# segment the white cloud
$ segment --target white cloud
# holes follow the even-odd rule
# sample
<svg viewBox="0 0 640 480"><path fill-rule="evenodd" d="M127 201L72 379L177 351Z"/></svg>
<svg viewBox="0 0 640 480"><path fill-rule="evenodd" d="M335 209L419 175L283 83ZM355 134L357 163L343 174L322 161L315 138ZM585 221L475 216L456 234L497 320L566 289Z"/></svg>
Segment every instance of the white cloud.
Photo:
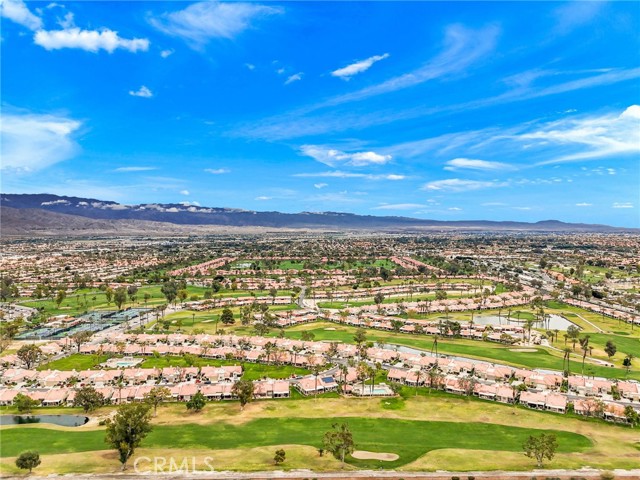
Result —
<svg viewBox="0 0 640 480"><path fill-rule="evenodd" d="M462 211L462 208L456 207L451 207L447 209L450 211Z"/></svg>
<svg viewBox="0 0 640 480"><path fill-rule="evenodd" d="M492 171L501 170L508 170L512 168L511 166L505 163L498 162L464 158L456 158L446 162L445 170L453 171L463 169Z"/></svg>
<svg viewBox="0 0 640 480"><path fill-rule="evenodd" d="M24 113L8 113L4 111L0 128L2 148L2 156L1 169L25 173L37 171L57 163L72 158L79 150L79 146L71 136L81 127L81 122L61 116Z"/></svg>
<svg viewBox="0 0 640 480"><path fill-rule="evenodd" d="M35 31L42 28L42 20L30 11L22 0L0 0L0 16L7 18L33 31Z"/></svg>
<svg viewBox="0 0 640 480"><path fill-rule="evenodd" d="M189 191L185 189L186 190L181 190L179 193L186 196L190 195L190 192Z"/></svg>
<svg viewBox="0 0 640 480"><path fill-rule="evenodd" d="M497 206L507 206L507 204L502 202L485 202L480 205L482 206L488 207Z"/></svg>
<svg viewBox="0 0 640 480"><path fill-rule="evenodd" d="M300 173L291 175L295 177L308 178L340 178L344 179L351 178L357 178L369 180L386 180L397 181L406 179L408 176L396 174L371 174L336 171L328 171L330 172L308 173Z"/></svg>
<svg viewBox="0 0 640 480"><path fill-rule="evenodd" d="M158 167L144 166L131 166L127 167L120 167L115 169L114 172L131 172L150 171L158 169L156 168Z"/></svg>
<svg viewBox="0 0 640 480"><path fill-rule="evenodd" d="M634 206L632 203L628 202L615 202L614 204L613 202L612 208L621 209L627 209L634 208Z"/></svg>
<svg viewBox="0 0 640 480"><path fill-rule="evenodd" d="M163 58L167 58L168 57L174 53L174 50L169 49L165 49L160 52L160 56Z"/></svg>
<svg viewBox="0 0 640 480"><path fill-rule="evenodd" d="M58 24L64 29L67 29L75 27L74 14L71 12L67 12L64 16L63 18L58 20Z"/></svg>
<svg viewBox="0 0 640 480"><path fill-rule="evenodd" d="M582 202L580 203L576 203L575 206L580 207L590 207L593 205L590 203Z"/></svg>
<svg viewBox="0 0 640 480"><path fill-rule="evenodd" d="M195 48L200 48L214 38L232 39L250 27L253 21L271 15L283 13L281 8L250 3L214 2L206 1L192 4L180 11L165 13L158 17L151 17L150 22L154 27L166 34L182 38Z"/></svg>
<svg viewBox="0 0 640 480"><path fill-rule="evenodd" d="M295 74L289 76L284 83L286 85L290 84L294 82L299 81L301 80L304 74L304 72L299 72Z"/></svg>
<svg viewBox="0 0 640 480"><path fill-rule="evenodd" d="M245 67L250 70L254 70L256 68L254 64L249 63L245 63Z"/></svg>
<svg viewBox="0 0 640 480"><path fill-rule="evenodd" d="M260 201L267 201L272 199L272 197L266 196L259 196L255 198L255 200Z"/></svg>
<svg viewBox="0 0 640 480"><path fill-rule="evenodd" d="M563 35L568 33L581 26L589 24L591 20L597 16L606 2L594 1L587 1L585 2L568 2L555 10L554 14L556 18L556 23L553 33Z"/></svg>
<svg viewBox="0 0 640 480"><path fill-rule="evenodd" d="M123 49L134 53L138 51L146 51L149 46L149 41L143 38L125 39L119 36L118 32L105 28L99 30L82 30L79 28L75 27L66 29L52 31L40 30L35 33L34 38L34 43L43 47L47 50L56 50L66 48L76 48L95 53L101 50L111 53L117 49Z"/></svg>
<svg viewBox="0 0 640 480"><path fill-rule="evenodd" d="M204 172L215 175L219 175L223 174L230 173L230 170L226 168L220 168L216 169L210 168L204 169Z"/></svg>
<svg viewBox="0 0 640 480"><path fill-rule="evenodd" d="M332 76L340 78L347 80L353 76L360 73L364 72L370 68L373 64L389 57L389 53L384 53L386 54L372 56L366 59L358 61L345 67L336 70L330 73Z"/></svg>
<svg viewBox="0 0 640 480"><path fill-rule="evenodd" d="M542 165L596 159L616 155L640 154L640 106L632 105L619 115L607 115L564 118L541 126L535 131L517 136L517 140L533 141L544 147L551 144L557 147L570 148L572 151L538 163Z"/></svg>
<svg viewBox="0 0 640 480"><path fill-rule="evenodd" d="M321 189L326 187L329 185L326 183L317 183L313 186L317 189Z"/></svg>
<svg viewBox="0 0 640 480"><path fill-rule="evenodd" d="M153 94L149 88L143 85L136 91L129 91L129 95L134 96L145 98L149 98L153 97Z"/></svg>
<svg viewBox="0 0 640 480"><path fill-rule="evenodd" d="M370 208L373 210L410 210L418 208L424 208L429 206L424 204L410 203L400 203L398 204L382 204L378 206Z"/></svg>
<svg viewBox="0 0 640 480"><path fill-rule="evenodd" d="M460 192L496 187L503 187L507 185L505 182L484 181L480 181L460 179L454 178L456 179L449 179L433 181L426 184L421 188L424 190L434 190L439 191Z"/></svg>
<svg viewBox="0 0 640 480"><path fill-rule="evenodd" d="M495 46L499 31L494 25L477 31L469 30L459 24L446 27L443 50L425 65L413 71L390 79L382 83L340 96L328 101L323 106L335 105L362 99L415 86L431 80L465 72L475 63L492 52Z"/></svg>
<svg viewBox="0 0 640 480"><path fill-rule="evenodd" d="M353 153L346 153L339 150L329 148L324 146L312 145L302 145L300 150L303 155L313 158L317 161L332 167L339 165L345 165L357 167L371 165L382 165L387 163L392 160L392 155L382 155L372 151L359 152Z"/></svg>

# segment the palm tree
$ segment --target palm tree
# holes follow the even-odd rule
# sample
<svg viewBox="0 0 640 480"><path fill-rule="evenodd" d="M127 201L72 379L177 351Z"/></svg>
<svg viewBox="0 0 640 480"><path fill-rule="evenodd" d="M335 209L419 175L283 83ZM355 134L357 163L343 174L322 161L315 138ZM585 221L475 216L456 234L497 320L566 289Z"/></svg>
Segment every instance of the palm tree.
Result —
<svg viewBox="0 0 640 480"><path fill-rule="evenodd" d="M564 354L563 361L563 370L565 367L565 360L566 362L566 369L565 371L567 378L570 374L570 367L569 369L570 356L572 352L571 348L567 347L566 346L563 350Z"/></svg>
<svg viewBox="0 0 640 480"><path fill-rule="evenodd" d="M582 373L583 375L584 371L584 366L587 353L587 352L589 348L589 335L585 335L585 336L579 339L580 344L583 351L582 368L581 374Z"/></svg>

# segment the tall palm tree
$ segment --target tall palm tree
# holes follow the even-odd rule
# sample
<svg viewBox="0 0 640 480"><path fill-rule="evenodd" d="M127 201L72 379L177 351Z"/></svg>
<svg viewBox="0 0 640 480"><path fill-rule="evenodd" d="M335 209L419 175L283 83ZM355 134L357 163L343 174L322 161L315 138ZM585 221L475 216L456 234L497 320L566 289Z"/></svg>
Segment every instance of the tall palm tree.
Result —
<svg viewBox="0 0 640 480"><path fill-rule="evenodd" d="M584 366L587 353L589 349L589 335L585 335L585 336L579 339L580 344L583 351L582 365L582 369L581 373L584 374Z"/></svg>

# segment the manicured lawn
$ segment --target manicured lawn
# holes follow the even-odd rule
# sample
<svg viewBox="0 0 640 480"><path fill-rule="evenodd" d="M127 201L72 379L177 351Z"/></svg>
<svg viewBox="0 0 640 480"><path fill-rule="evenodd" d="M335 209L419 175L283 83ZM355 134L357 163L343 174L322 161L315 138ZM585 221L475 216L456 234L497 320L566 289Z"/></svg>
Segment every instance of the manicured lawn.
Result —
<svg viewBox="0 0 640 480"><path fill-rule="evenodd" d="M397 453L400 457L397 461L384 463L384 468L394 468L413 461L428 451L445 448L515 451L520 451L528 435L541 434L542 430L476 422L464 423L406 420L386 418L347 417L339 420L348 424L353 433L358 449L371 451ZM219 421L205 425L189 423L177 425L157 425L143 443L143 447L162 448L194 448L225 449L290 444L321 446L323 434L330 429L335 420L331 418L261 418L237 425ZM6 429L2 430L3 442L2 457L14 456L25 450L34 449L43 454L79 452L104 449L104 431L67 431L63 434L59 431L34 427ZM593 443L586 437L572 432L555 431L559 444L559 452L579 452L588 449ZM374 468L380 466L379 462L348 458L349 463L360 468Z"/></svg>
<svg viewBox="0 0 640 480"><path fill-rule="evenodd" d="M438 352L450 355L457 355L528 368L541 368L562 371L562 354L540 347L535 348L536 352L515 352L511 350L518 347L505 346L495 343L461 339L438 339ZM320 322L312 325L301 325L287 329L285 335L290 338L300 339L302 331L311 331L315 336L314 341L329 340L353 343L353 336L357 329L353 327L324 322ZM367 329L367 341L390 343L412 347L431 352L433 345L433 337L379 331ZM640 379L640 373L634 368L627 376L625 369L605 367L591 364L589 366L591 374L612 378L627 378ZM577 371L575 362L572 358L572 371ZM331 327L335 330L325 330ZM269 334L276 335L277 331Z"/></svg>
<svg viewBox="0 0 640 480"><path fill-rule="evenodd" d="M285 365L272 365L245 363L243 378L250 380L256 380L266 377L277 379L283 379L291 377L293 375L305 375L311 373L307 369ZM90 369L107 360L107 355L100 356L92 355L74 354L69 356L40 366L38 370L81 370ZM186 367L187 365L185 358L178 356L164 356L159 358L148 358L141 364L141 368L161 368L171 366L177 366ZM218 366L241 365L237 360L223 360L207 359L196 357L194 360L194 366Z"/></svg>
<svg viewBox="0 0 640 480"><path fill-rule="evenodd" d="M86 370L94 368L97 365L106 361L108 356L104 355L95 355L73 354L70 356L58 359L48 363L40 365L36 370L58 370L63 371L74 370Z"/></svg>
<svg viewBox="0 0 640 480"><path fill-rule="evenodd" d="M305 375L311 373L307 369L285 365L272 365L248 363L243 364L244 371L243 378L250 380L257 380L266 377L277 379L283 379L291 377L293 375ZM169 366L176 366L187 367L184 357L172 356L165 356L158 358L147 358L141 365L142 368L161 368ZM240 365L241 362L234 360L225 360L207 359L196 357L194 366L227 366Z"/></svg>

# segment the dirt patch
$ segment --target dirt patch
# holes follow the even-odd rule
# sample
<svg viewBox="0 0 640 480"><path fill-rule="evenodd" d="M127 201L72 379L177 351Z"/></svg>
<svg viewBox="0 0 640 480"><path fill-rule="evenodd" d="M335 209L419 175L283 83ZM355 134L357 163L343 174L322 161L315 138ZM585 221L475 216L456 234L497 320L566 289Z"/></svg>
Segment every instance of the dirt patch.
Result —
<svg viewBox="0 0 640 480"><path fill-rule="evenodd" d="M539 350L536 349L526 348L514 348L508 350L512 352L529 353L535 353Z"/></svg>
<svg viewBox="0 0 640 480"><path fill-rule="evenodd" d="M400 457L396 454L392 453L383 453L364 451L359 450L353 452L352 455L353 458L364 460L371 460L392 461L396 460Z"/></svg>

